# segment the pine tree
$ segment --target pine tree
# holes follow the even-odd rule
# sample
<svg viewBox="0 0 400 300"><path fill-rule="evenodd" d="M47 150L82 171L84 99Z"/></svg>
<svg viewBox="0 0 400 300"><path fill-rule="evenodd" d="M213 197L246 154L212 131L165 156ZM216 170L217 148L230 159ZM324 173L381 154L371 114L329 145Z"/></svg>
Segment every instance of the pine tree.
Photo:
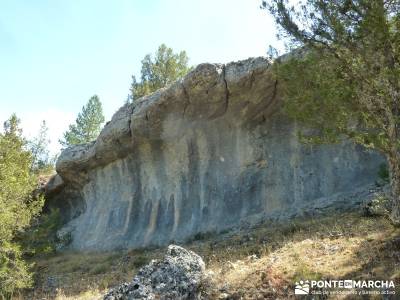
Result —
<svg viewBox="0 0 400 300"><path fill-rule="evenodd" d="M64 132L63 139L59 141L62 146L67 147L71 145L91 142L96 139L99 134L101 130L101 125L103 124L105 119L103 114L102 105L97 95L93 95L89 100L87 104L82 108L82 112L78 114L75 124L71 124L68 131Z"/></svg>
<svg viewBox="0 0 400 300"><path fill-rule="evenodd" d="M31 219L39 213L43 204L43 198L33 199L32 194L36 186L36 178L30 171L32 160L31 153L26 150L26 141L22 136L22 131L19 126L20 122L14 113L4 124L4 133L0 134L0 296L6 297L10 297L15 289L25 288L30 286L32 282L32 278L27 264L22 259L20 247L15 241L15 236L26 228L30 223Z"/></svg>
<svg viewBox="0 0 400 300"><path fill-rule="evenodd" d="M182 51L178 53L174 53L172 48L167 47L165 44L161 44L153 57L151 54L147 54L142 61L141 76L141 82L137 81L136 77L132 75L132 81L130 90L131 94L131 99L135 100L141 97L149 94L167 85L172 83L178 79L183 77L191 68L188 65L188 58L186 52Z"/></svg>
<svg viewBox="0 0 400 300"><path fill-rule="evenodd" d="M38 134L33 140L29 142L29 148L32 154L32 158L31 171L36 173L49 167L51 167L52 163L49 157L49 152L48 148L50 141L48 137L48 128L45 121L43 120L40 127Z"/></svg>
<svg viewBox="0 0 400 300"><path fill-rule="evenodd" d="M371 0L305 0L294 7L284 0L263 1L263 7L267 8L274 17L281 30L281 35L292 49L297 48L293 53L275 61L274 67L279 85L283 94L287 111L293 118L309 127L317 129L317 135L305 137L313 142L331 142L338 141L344 136L361 145L375 149L386 156L389 168L392 196L392 205L391 220L400 226L400 5L399 1Z"/></svg>

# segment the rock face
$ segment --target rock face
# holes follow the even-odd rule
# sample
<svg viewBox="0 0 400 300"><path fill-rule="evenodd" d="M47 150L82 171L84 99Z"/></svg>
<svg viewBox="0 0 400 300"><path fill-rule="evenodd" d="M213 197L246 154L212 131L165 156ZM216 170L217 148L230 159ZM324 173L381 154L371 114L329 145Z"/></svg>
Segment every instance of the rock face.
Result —
<svg viewBox="0 0 400 300"><path fill-rule="evenodd" d="M200 293L199 289L205 270L205 265L201 257L193 252L171 244L168 248L166 255L162 261L154 260L149 264L140 269L138 273L130 283L124 283L117 287L111 290L104 296L104 300L120 300L143 299L149 300L154 299L200 299Z"/></svg>
<svg viewBox="0 0 400 300"><path fill-rule="evenodd" d="M356 199L350 193L374 183L381 160L380 156L348 142L335 145L309 146L301 144L297 138L298 127L280 109L279 85L272 77L267 59L257 58L225 65L213 64L201 64L179 82L120 108L106 125L95 142L66 149L59 157L56 168L62 180L62 190L49 198L50 206L60 207L66 224L63 232L70 231L72 238L71 248L86 250L103 250L140 247L182 240L200 232L218 231L266 218L285 218L330 206L351 205Z"/></svg>

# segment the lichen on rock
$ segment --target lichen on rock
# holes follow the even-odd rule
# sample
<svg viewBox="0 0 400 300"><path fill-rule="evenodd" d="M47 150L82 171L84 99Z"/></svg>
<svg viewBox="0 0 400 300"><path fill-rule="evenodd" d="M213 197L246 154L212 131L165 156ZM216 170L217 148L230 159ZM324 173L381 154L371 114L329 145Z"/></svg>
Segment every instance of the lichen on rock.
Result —
<svg viewBox="0 0 400 300"><path fill-rule="evenodd" d="M170 245L165 256L162 260L153 260L147 265L141 268L138 273L131 282L122 284L112 289L104 296L104 300L123 300L144 299L148 300L155 299L179 299L183 300L200 299L201 293L199 288L205 271L205 265L201 257L191 251L175 245Z"/></svg>

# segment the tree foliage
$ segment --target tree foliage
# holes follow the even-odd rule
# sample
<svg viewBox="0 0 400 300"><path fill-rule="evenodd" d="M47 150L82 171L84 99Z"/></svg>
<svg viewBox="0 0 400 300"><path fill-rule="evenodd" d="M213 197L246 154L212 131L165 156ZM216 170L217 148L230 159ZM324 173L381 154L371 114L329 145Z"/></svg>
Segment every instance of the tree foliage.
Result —
<svg viewBox="0 0 400 300"><path fill-rule="evenodd" d="M14 239L17 234L25 229L30 223L31 219L39 213L43 204L43 199L39 199L33 198L32 194L36 186L36 178L30 171L32 163L31 153L26 150L26 142L22 135L22 131L19 126L20 121L14 113L9 120L4 123L4 133L0 133L0 294L4 297L10 296L15 289L24 288L30 286L32 279L28 269L28 265L22 260L20 246L16 243Z"/></svg>
<svg viewBox="0 0 400 300"><path fill-rule="evenodd" d="M97 95L93 95L89 100L87 104L82 108L82 112L79 113L75 123L69 126L69 130L64 133L63 139L59 141L62 146L67 147L71 145L91 142L96 139L99 134L101 130L101 126L105 120L103 113L102 105Z"/></svg>
<svg viewBox="0 0 400 300"><path fill-rule="evenodd" d="M263 7L269 9L280 28L280 36L286 40L291 49L297 49L290 54L276 60L274 66L285 100L285 106L292 117L308 126L318 129L317 134L307 137L309 141L332 142L345 136L360 144L377 150L386 156L388 161L393 195L392 200L393 205L391 219L396 224L400 224L400 47L400 5L399 1L383 0L305 0L295 7L284 0L263 1Z"/></svg>
<svg viewBox="0 0 400 300"><path fill-rule="evenodd" d="M48 148L50 141L48 137L48 128L45 121L43 119L37 136L32 139L28 144L32 157L31 171L38 173L46 170L53 167L54 163L50 157Z"/></svg>
<svg viewBox="0 0 400 300"><path fill-rule="evenodd" d="M165 44L161 44L153 57L151 54L147 54L142 61L141 76L141 81L137 81L135 76L132 76L132 82L130 90L130 98L134 100L151 93L171 83L184 76L190 69L188 66L188 58L186 52L182 51L178 53L174 53L172 48L167 47Z"/></svg>

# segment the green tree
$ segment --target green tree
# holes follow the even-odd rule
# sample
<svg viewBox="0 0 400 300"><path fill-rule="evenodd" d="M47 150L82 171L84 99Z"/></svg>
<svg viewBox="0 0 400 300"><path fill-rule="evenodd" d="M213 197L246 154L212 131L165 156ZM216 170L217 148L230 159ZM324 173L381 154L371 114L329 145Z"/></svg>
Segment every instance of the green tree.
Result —
<svg viewBox="0 0 400 300"><path fill-rule="evenodd" d="M286 40L289 47L297 50L275 61L274 67L289 115L309 127L318 129L315 134L306 136L307 140L314 142L334 142L346 137L364 146L376 149L386 156L388 162L392 195L392 204L391 219L394 224L400 225L400 54L400 1L380 0L305 0L295 7L291 6L286 0L263 1L262 6L268 9L274 18L280 29L280 36Z"/></svg>
<svg viewBox="0 0 400 300"><path fill-rule="evenodd" d="M147 54L141 62L142 63L141 74L141 80L139 83L133 75L132 77L132 82L130 90L131 94L130 96L131 100L134 100L151 93L183 77L190 69L188 66L188 58L186 52L182 51L178 53L174 53L172 48L167 47L165 44L161 44L153 57L151 54Z"/></svg>
<svg viewBox="0 0 400 300"><path fill-rule="evenodd" d="M50 141L48 137L48 128L45 121L43 119L37 136L32 139L29 143L29 148L32 154L32 158L31 171L37 173L43 170L47 169L53 165L53 164L49 156L49 152L48 148Z"/></svg>
<svg viewBox="0 0 400 300"><path fill-rule="evenodd" d="M31 153L26 150L26 142L22 136L22 131L19 126L19 120L14 113L4 124L4 132L0 134L0 295L4 297L10 297L16 289L24 288L30 286L32 282L31 274L29 272L29 266L22 260L20 247L15 241L15 236L22 231L29 225L32 218L38 215L41 210L43 203L43 198L35 199L32 195L37 183L36 177L30 171L32 160Z"/></svg>
<svg viewBox="0 0 400 300"><path fill-rule="evenodd" d="M62 146L67 147L71 145L91 142L96 139L99 134L101 130L101 126L105 120L103 113L102 105L97 95L93 95L89 100L87 104L82 108L82 112L78 114L75 124L72 124L69 126L69 130L64 133L63 139L59 141Z"/></svg>

